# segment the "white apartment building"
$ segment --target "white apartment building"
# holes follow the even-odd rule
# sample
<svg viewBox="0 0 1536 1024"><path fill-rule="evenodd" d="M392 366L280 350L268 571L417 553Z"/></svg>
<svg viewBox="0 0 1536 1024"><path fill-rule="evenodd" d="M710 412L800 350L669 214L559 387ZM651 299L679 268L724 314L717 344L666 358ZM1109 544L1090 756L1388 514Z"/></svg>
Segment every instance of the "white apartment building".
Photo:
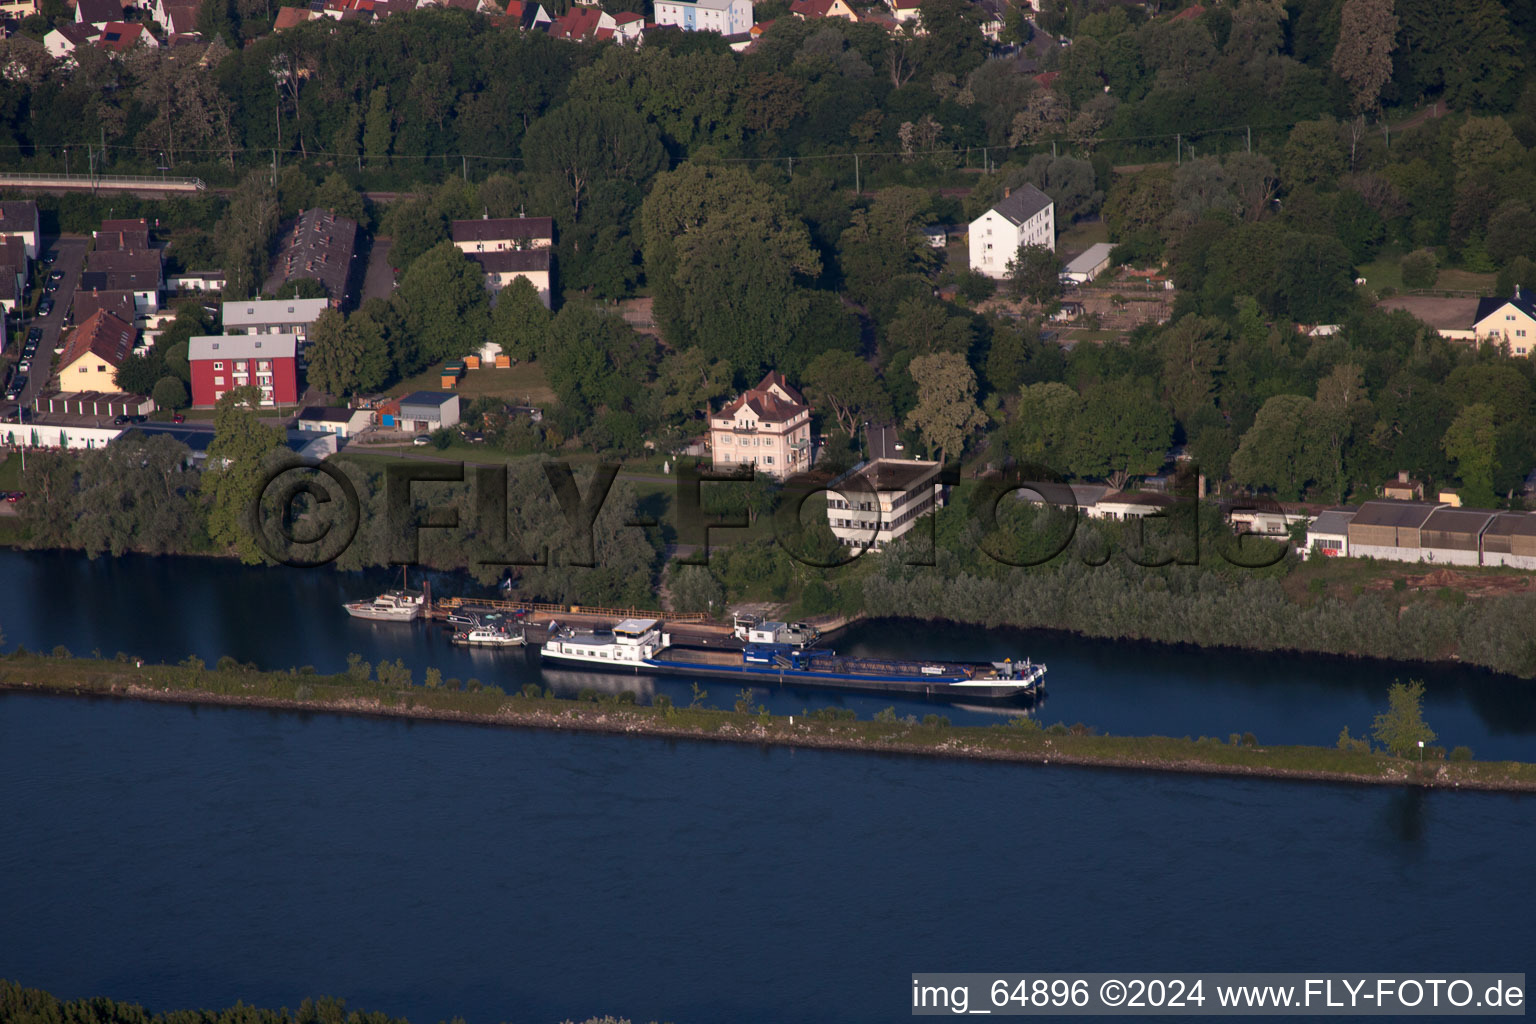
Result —
<svg viewBox="0 0 1536 1024"><path fill-rule="evenodd" d="M1054 205L1050 197L1032 185L1026 184L1006 191L1002 200L971 223L969 229L969 264L971 269L996 279L1008 277L1008 265L1022 245L1036 244L1055 249Z"/></svg>

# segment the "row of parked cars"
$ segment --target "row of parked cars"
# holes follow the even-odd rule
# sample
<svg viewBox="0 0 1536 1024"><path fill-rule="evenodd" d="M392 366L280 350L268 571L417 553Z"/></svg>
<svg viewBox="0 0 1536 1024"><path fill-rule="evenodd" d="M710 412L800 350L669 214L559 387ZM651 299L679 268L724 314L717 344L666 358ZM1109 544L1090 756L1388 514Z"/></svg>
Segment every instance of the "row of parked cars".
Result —
<svg viewBox="0 0 1536 1024"><path fill-rule="evenodd" d="M10 400L17 400L26 389L29 379L28 375L31 370L31 364L42 338L42 328L32 327L28 332L24 345L22 356L15 368L15 376L8 376L5 397Z"/></svg>

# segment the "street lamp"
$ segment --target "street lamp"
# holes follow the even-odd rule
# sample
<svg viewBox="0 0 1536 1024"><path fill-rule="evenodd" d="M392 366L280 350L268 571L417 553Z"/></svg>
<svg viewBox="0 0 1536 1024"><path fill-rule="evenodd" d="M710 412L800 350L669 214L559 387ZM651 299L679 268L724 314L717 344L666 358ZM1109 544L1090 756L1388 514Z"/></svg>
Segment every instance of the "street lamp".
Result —
<svg viewBox="0 0 1536 1024"><path fill-rule="evenodd" d="M65 161L66 165L66 179L69 175L69 149L66 147L63 152L64 152Z"/></svg>
<svg viewBox="0 0 1536 1024"><path fill-rule="evenodd" d="M168 169L163 151L159 152L159 168L162 172L162 181L166 181L166 173Z"/></svg>
<svg viewBox="0 0 1536 1024"><path fill-rule="evenodd" d="M1422 765L1423 754L1425 743L1423 740L1419 740L1417 743L1419 750L1419 760Z"/></svg>

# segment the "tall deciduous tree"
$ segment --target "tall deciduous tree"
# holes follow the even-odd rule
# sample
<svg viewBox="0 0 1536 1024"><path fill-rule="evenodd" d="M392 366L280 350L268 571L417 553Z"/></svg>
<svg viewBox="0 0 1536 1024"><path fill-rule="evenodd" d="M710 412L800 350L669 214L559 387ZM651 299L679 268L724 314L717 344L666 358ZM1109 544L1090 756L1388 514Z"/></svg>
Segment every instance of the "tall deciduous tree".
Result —
<svg viewBox="0 0 1536 1024"><path fill-rule="evenodd" d="M363 129L363 151L368 163L376 165L387 164L393 140L393 116L389 103L387 88L381 85L371 91Z"/></svg>
<svg viewBox="0 0 1536 1024"><path fill-rule="evenodd" d="M486 336L488 303L478 266L450 242L445 241L432 248L413 263L402 279L395 298L401 309L405 332L414 350L409 365L399 367L403 376L416 372L431 363L464 355L479 348Z"/></svg>
<svg viewBox="0 0 1536 1024"><path fill-rule="evenodd" d="M1298 500L1309 484L1328 475L1327 454L1316 427L1316 408L1313 400L1302 395L1285 394L1272 397L1265 402L1251 427L1245 434L1231 462L1231 477L1240 485L1273 491L1283 500Z"/></svg>
<svg viewBox="0 0 1536 1024"><path fill-rule="evenodd" d="M1007 265L1008 282L1014 293L1042 305L1051 301L1061 294L1059 263L1053 248L1039 244L1023 244Z"/></svg>
<svg viewBox="0 0 1536 1024"><path fill-rule="evenodd" d="M278 198L266 171L253 171L235 188L225 213L215 228L215 239L226 275L226 297L241 298L256 294L264 278L272 239L278 225Z"/></svg>
<svg viewBox="0 0 1536 1024"><path fill-rule="evenodd" d="M490 318L489 340L498 345L503 354L513 359L526 360L538 357L543 350L544 337L551 315L538 296L537 290L527 278L517 277L498 293Z"/></svg>
<svg viewBox="0 0 1536 1024"><path fill-rule="evenodd" d="M1393 683L1388 692L1388 709L1374 717L1372 732L1373 737L1395 755L1400 757L1411 756L1423 744L1433 743L1437 735L1425 722L1422 715L1422 700L1425 687L1421 681L1414 680L1407 683Z"/></svg>
<svg viewBox="0 0 1536 1024"><path fill-rule="evenodd" d="M942 352L914 358L909 365L909 371L917 387L918 404L906 417L907 425L918 430L939 461L944 461L947 455L960 455L968 436L986 425L986 418L976 403L977 381L964 356L958 353Z"/></svg>
<svg viewBox="0 0 1536 1024"><path fill-rule="evenodd" d="M1163 361L1162 377L1165 395L1176 416L1186 422L1211 401L1217 386L1217 376L1221 369L1227 335L1226 326L1218 319L1185 316L1158 335L1158 345Z"/></svg>
<svg viewBox="0 0 1536 1024"><path fill-rule="evenodd" d="M247 564L259 564L262 559L260 549L246 527L248 514L260 497L264 458L284 446L284 433L280 429L262 424L255 410L259 407L261 389L251 386L234 387L219 399L215 412L213 441L209 444L207 464L200 487L209 500L208 533L214 541L232 550Z"/></svg>
<svg viewBox="0 0 1536 1024"><path fill-rule="evenodd" d="M832 414L841 430L850 437L855 436L859 426L868 418L884 419L890 415L890 402L868 362L851 353L834 351L824 353L815 358L806 369L804 379L807 395L814 403Z"/></svg>
<svg viewBox="0 0 1536 1024"><path fill-rule="evenodd" d="M1442 447L1448 457L1455 465L1465 493L1461 496L1466 504L1487 507L1494 503L1493 478L1496 461L1497 431L1493 406L1480 402L1463 407L1443 436Z"/></svg>
<svg viewBox="0 0 1536 1024"><path fill-rule="evenodd" d="M1398 24L1393 12L1394 0L1347 0L1342 7L1339 40L1332 59L1332 68L1350 88L1353 108L1360 114L1380 110L1381 91L1392 75L1392 52L1396 43Z"/></svg>

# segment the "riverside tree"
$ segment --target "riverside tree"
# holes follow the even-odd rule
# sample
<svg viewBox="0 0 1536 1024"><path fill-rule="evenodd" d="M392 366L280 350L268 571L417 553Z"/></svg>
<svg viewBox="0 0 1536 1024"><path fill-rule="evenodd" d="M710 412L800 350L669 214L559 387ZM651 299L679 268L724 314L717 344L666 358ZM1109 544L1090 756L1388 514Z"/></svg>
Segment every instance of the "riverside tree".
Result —
<svg viewBox="0 0 1536 1024"><path fill-rule="evenodd" d="M1422 715L1423 681L1414 680L1407 683L1394 683L1389 689L1387 710L1376 715L1373 721L1372 736L1394 755L1401 757L1410 755L1422 744L1432 743L1437 735L1425 722Z"/></svg>
<svg viewBox="0 0 1536 1024"><path fill-rule="evenodd" d="M263 425L256 412L261 399L260 389L251 385L231 388L217 402L214 423L214 438L208 448L207 466L201 481L203 493L209 498L208 533L215 542L232 550L245 564L259 564L262 560L260 549L247 528L247 517L259 495L265 458L284 447L284 433L280 429Z"/></svg>

